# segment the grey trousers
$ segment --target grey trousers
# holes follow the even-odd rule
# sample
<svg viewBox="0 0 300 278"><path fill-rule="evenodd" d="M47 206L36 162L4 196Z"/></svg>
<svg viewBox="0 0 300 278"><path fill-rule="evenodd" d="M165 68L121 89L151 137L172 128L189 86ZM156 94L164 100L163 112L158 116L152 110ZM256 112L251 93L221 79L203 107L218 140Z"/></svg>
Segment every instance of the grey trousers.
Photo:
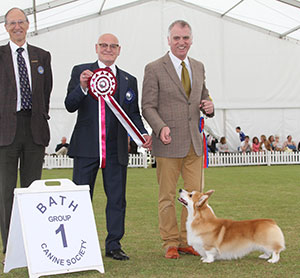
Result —
<svg viewBox="0 0 300 278"><path fill-rule="evenodd" d="M31 112L23 111L21 112L17 112L17 128L15 137L13 143L7 146L0 146L0 224L3 248L3 253L6 253L6 248L10 221L14 194L14 189L16 188L18 175L18 168L20 172L20 183L21 187L28 187L34 180L41 179L42 167L44 158L45 148L44 146L35 144L33 141L30 125L31 119Z"/></svg>

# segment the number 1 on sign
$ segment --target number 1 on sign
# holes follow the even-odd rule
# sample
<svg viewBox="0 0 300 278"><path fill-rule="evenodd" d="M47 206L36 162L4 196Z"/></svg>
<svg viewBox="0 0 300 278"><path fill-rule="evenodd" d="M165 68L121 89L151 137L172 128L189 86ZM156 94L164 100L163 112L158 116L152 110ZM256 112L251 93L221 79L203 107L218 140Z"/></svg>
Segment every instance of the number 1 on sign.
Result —
<svg viewBox="0 0 300 278"><path fill-rule="evenodd" d="M60 231L61 233L63 245L64 248L68 247L66 237L64 226L64 224L61 224L57 230L55 231L57 235Z"/></svg>

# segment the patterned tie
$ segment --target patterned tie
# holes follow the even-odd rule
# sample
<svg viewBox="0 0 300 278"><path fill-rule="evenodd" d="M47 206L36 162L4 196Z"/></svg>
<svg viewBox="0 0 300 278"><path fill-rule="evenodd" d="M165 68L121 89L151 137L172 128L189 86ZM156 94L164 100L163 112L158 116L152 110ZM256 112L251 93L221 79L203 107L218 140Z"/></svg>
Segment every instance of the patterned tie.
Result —
<svg viewBox="0 0 300 278"><path fill-rule="evenodd" d="M182 65L181 80L182 84L188 98L189 98L191 89L191 84L189 74L184 61L182 61L181 64Z"/></svg>
<svg viewBox="0 0 300 278"><path fill-rule="evenodd" d="M28 75L28 73L24 57L22 56L22 52L25 50L22 48L18 48L17 51L18 52L17 59L19 75L20 80L21 100L21 109L24 110L30 110L32 107L32 97Z"/></svg>

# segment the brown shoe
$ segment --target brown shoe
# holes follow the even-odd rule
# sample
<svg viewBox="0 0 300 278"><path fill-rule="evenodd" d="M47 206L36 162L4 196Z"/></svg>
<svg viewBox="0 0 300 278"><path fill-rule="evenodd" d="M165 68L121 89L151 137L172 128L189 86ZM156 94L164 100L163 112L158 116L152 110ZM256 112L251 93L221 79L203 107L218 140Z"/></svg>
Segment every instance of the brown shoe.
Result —
<svg viewBox="0 0 300 278"><path fill-rule="evenodd" d="M187 246L189 247L179 247L178 250L180 253L186 254L190 254L196 256L200 256L198 252L196 252L192 246Z"/></svg>
<svg viewBox="0 0 300 278"><path fill-rule="evenodd" d="M179 257L178 248L176 247L170 246L172 247L168 247L168 249L167 249L165 254L165 258L170 259L178 259Z"/></svg>

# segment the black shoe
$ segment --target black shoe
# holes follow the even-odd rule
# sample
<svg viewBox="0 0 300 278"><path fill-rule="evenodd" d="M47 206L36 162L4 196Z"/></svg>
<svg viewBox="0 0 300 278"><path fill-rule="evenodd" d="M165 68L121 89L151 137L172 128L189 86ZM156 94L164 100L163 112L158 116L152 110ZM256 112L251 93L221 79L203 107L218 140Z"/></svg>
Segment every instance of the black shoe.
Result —
<svg viewBox="0 0 300 278"><path fill-rule="evenodd" d="M123 250L119 249L115 250L114 250L106 252L105 256L108 257L112 258L116 260L129 260L129 258L125 253Z"/></svg>

